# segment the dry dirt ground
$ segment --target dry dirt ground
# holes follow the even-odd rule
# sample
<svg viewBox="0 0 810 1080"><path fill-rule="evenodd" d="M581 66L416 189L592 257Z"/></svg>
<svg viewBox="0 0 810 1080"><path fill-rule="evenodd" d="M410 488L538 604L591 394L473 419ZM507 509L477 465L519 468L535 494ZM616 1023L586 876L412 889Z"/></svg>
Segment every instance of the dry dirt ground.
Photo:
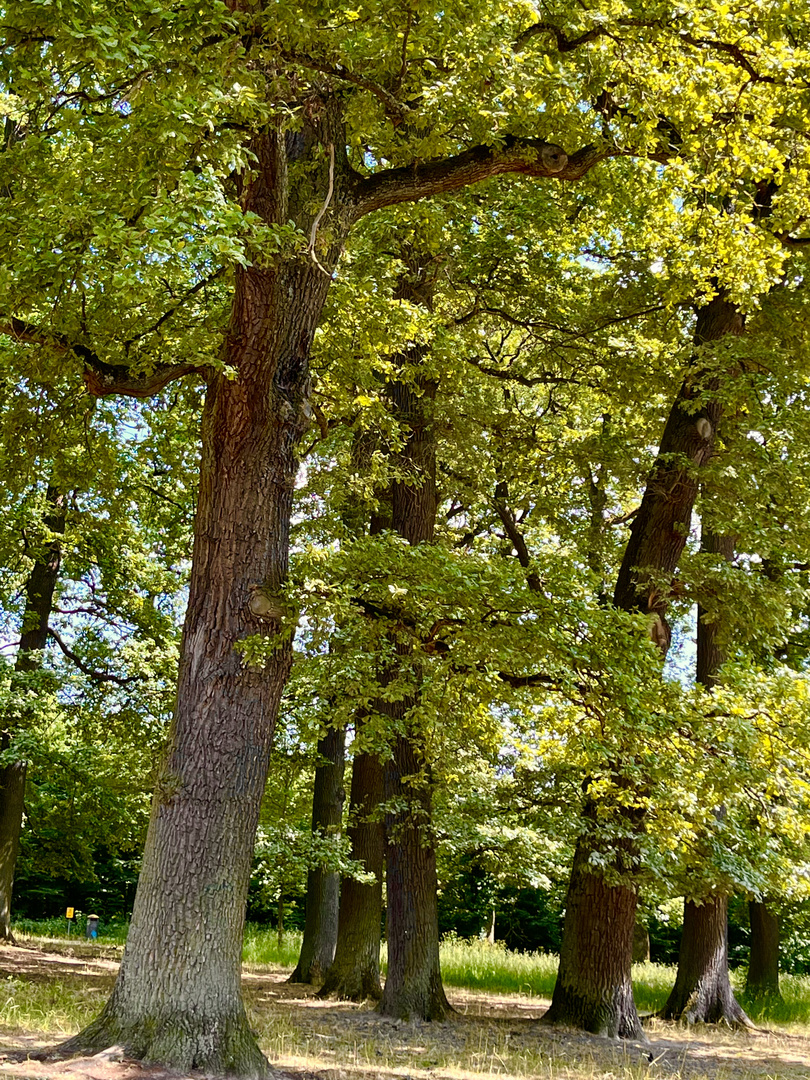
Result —
<svg viewBox="0 0 810 1080"><path fill-rule="evenodd" d="M280 1080L490 1080L493 1076L573 1080L810 1080L810 1037L774 1031L734 1032L705 1029L692 1032L655 1022L651 1025L649 1043L626 1043L543 1027L535 1022L548 1005L542 999L449 991L457 1015L444 1024L400 1023L383 1019L367 1006L318 1001L310 988L285 984L286 971L265 969L244 972L244 990L263 1045ZM54 1042L54 1035L13 1027L13 1008L8 1022L0 1010L0 1079L36 1080L199 1080L202 1074L173 1072L127 1060L114 1048L96 1057L44 1062L34 1057ZM113 982L118 962L97 951L91 956L0 946L0 982L13 978L16 993L25 993L25 987L55 979L102 1003Z"/></svg>

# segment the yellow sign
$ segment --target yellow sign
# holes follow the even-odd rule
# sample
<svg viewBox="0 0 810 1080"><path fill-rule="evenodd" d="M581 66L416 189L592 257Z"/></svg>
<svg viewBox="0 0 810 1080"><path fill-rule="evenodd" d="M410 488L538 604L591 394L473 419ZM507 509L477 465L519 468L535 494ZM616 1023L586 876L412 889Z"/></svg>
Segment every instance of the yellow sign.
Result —
<svg viewBox="0 0 810 1080"><path fill-rule="evenodd" d="M69 921L74 918L74 907L68 907L66 911L66 917Z"/></svg>

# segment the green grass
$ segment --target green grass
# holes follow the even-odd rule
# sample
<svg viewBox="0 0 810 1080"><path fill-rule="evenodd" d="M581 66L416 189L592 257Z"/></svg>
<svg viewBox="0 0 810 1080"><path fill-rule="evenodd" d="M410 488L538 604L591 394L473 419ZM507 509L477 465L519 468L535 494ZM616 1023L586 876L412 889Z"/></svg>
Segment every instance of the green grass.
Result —
<svg viewBox="0 0 810 1080"><path fill-rule="evenodd" d="M246 924L243 943L243 962L250 966L277 966L294 968L297 963L300 951L302 936L300 931L285 932L280 946L277 931L253 924Z"/></svg>
<svg viewBox="0 0 810 1080"><path fill-rule="evenodd" d="M81 984L79 979L69 980L56 976L43 981L9 976L0 981L0 1023L7 1028L20 1033L39 1031L56 1036L66 1036L76 1032L99 1012L109 993L109 988Z"/></svg>
<svg viewBox="0 0 810 1080"><path fill-rule="evenodd" d="M440 958L443 981L448 985L499 994L520 993L533 996L550 997L556 976L558 961L557 955L542 953L520 953L508 951L502 943L490 944L484 941L446 937L440 947Z"/></svg>
<svg viewBox="0 0 810 1080"><path fill-rule="evenodd" d="M64 918L55 918L39 920L21 919L14 921L12 929L15 937L24 940L31 938L70 939L74 941L85 941L86 916L80 914L69 929L68 921ZM123 945L125 941L129 925L128 921L113 919L108 922L102 921L99 926L99 935L97 940L101 943Z"/></svg>
<svg viewBox="0 0 810 1080"><path fill-rule="evenodd" d="M554 954L509 952L500 942L494 945L478 940L465 940L450 936L441 943L441 964L443 979L448 986L495 994L520 994L536 997L551 998L559 959ZM752 1020L759 1025L810 1025L810 976L781 975L781 999L749 998L744 992L744 970L732 973L732 980L739 1000ZM301 931L286 931L279 946L276 930L249 923L244 931L243 962L250 967L272 967L293 968L297 961L301 943ZM636 1006L642 1014L655 1012L663 1006L674 983L676 971L674 966L647 963L633 966L633 981ZM20 920L14 923L14 932L18 939L71 943L81 955L92 953L95 946L74 930L68 941L66 920L62 919ZM54 1023L59 1030L84 1000L81 994L75 995L76 1001L48 1002L48 992L44 991L32 1004L34 1011L54 1009ZM123 945L129 924L123 922L102 923L98 946ZM8 1003L18 996L8 985L3 1014L8 1015ZM382 967L385 972L386 953L383 944Z"/></svg>

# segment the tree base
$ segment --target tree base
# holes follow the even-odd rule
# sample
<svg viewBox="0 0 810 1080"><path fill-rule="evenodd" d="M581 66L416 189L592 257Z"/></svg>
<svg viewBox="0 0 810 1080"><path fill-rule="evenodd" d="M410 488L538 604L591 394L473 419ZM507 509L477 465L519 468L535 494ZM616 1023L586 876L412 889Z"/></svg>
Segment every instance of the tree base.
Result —
<svg viewBox="0 0 810 1080"><path fill-rule="evenodd" d="M755 1026L737 1001L732 992L717 994L707 994L699 987L683 1003L669 1001L657 1015L660 1019L674 1021L686 1026L698 1024L717 1024L736 1029L754 1030Z"/></svg>
<svg viewBox="0 0 810 1080"><path fill-rule="evenodd" d="M455 1011L447 1000L440 978L434 978L425 992L416 986L407 987L401 986L395 992L387 980L378 1008L380 1015L404 1021L419 1020L434 1022L441 1022Z"/></svg>
<svg viewBox="0 0 810 1080"><path fill-rule="evenodd" d="M320 999L332 999L360 1002L368 1000L378 1002L382 999L383 993L378 971L353 971L338 973L333 967L327 975L323 985L316 996Z"/></svg>
<svg viewBox="0 0 810 1080"><path fill-rule="evenodd" d="M141 1018L137 1021L127 1022L115 1016L108 1008L92 1023L77 1035L56 1046L49 1056L62 1058L80 1055L95 1055L116 1046L125 1056L149 1064L157 1064L180 1070L198 1069L206 1073L224 1074L249 1080L272 1080L274 1073L258 1046L245 1016L225 1018L198 1018L179 1011L162 1019Z"/></svg>
<svg viewBox="0 0 810 1080"><path fill-rule="evenodd" d="M623 993L600 999L587 999L567 991L558 991L555 986L554 999L551 1006L541 1019L542 1024L564 1026L602 1036L648 1042L648 1038L642 1027L631 993Z"/></svg>

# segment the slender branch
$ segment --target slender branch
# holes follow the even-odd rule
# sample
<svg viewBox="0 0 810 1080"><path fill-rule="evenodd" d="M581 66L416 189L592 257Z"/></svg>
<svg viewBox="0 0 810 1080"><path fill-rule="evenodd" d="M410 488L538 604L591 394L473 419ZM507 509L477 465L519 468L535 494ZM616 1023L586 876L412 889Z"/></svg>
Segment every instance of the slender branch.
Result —
<svg viewBox="0 0 810 1080"><path fill-rule="evenodd" d="M746 71L753 81L772 83L776 83L777 79L772 76L763 75L756 70L743 49L737 44L710 39L696 38L685 32L681 32L679 36L681 41L698 48L707 48L713 51L724 53L732 58L739 67Z"/></svg>
<svg viewBox="0 0 810 1080"><path fill-rule="evenodd" d="M598 384L591 382L584 383L577 379L547 374L535 376L526 376L508 369L504 370L483 364L479 358L467 355L463 357L465 361L475 367L483 373L498 379L511 382L530 388L540 385L587 385L594 388L598 388Z"/></svg>
<svg viewBox="0 0 810 1080"><path fill-rule="evenodd" d="M97 682L112 682L121 687L141 680L142 676L121 677L108 672L101 672L90 667L71 649L57 631L49 626L48 632L63 653L81 672Z"/></svg>
<svg viewBox="0 0 810 1080"><path fill-rule="evenodd" d="M478 146L455 155L383 170L365 177L355 172L353 184L354 221L380 208L451 192L499 175L520 174L535 178L552 178L571 181L580 179L599 162L627 151L608 148L598 149L591 144L569 156L560 146L537 139L522 139L509 135L500 146Z"/></svg>
<svg viewBox="0 0 810 1080"><path fill-rule="evenodd" d="M793 237L784 232L780 232L773 235L784 245L790 247L802 247L810 245L810 237Z"/></svg>
<svg viewBox="0 0 810 1080"><path fill-rule="evenodd" d="M174 306L168 309L159 317L155 323L135 336L127 339L124 343L125 348L140 340L149 334L155 332L182 307L185 302L195 295L205 287L224 275L225 267L220 267L213 274L201 279L188 289Z"/></svg>
<svg viewBox="0 0 810 1080"><path fill-rule="evenodd" d="M392 94L378 83L357 74L339 63L332 64L308 55L286 50L282 50L281 55L287 61L322 73L352 84L368 91L381 101L389 118L395 121L395 125L401 124L410 110Z"/></svg>
<svg viewBox="0 0 810 1080"><path fill-rule="evenodd" d="M514 515L505 503L509 493L505 481L500 481L496 486L493 505L504 527L522 568L527 571L526 580L528 586L532 592L546 595L542 581L536 570L531 569L531 557L523 535L518 526Z"/></svg>
<svg viewBox="0 0 810 1080"><path fill-rule="evenodd" d="M312 224L308 248L309 254L314 264L325 274L331 278L331 274L318 261L315 251L318 227L331 202L334 190L335 156L335 148L334 143L330 142L329 147L330 159L328 183L328 188L325 200L318 212Z"/></svg>

